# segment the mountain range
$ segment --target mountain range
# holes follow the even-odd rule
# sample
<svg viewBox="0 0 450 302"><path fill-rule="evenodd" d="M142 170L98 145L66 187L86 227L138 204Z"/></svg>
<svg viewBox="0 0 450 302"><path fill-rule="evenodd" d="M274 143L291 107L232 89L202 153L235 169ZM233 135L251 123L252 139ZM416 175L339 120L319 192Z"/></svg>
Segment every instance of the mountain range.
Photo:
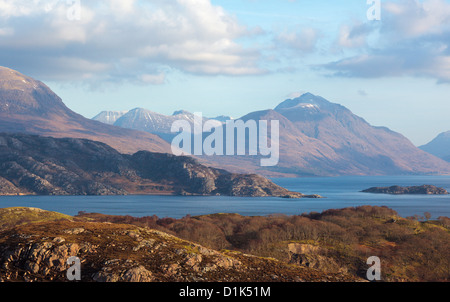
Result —
<svg viewBox="0 0 450 302"><path fill-rule="evenodd" d="M419 174L448 174L450 170L450 164L416 147L404 136L385 127L376 127L371 125L362 118L354 114L344 106L331 102L319 96L310 93L306 93L296 98L285 100L273 109L252 112L240 118L244 121L278 120L280 127L280 159L278 165L274 167L259 167L260 156L196 156L201 160L209 165L225 168L231 171L240 172L253 172L269 176L325 176L348 175ZM166 116L143 109L134 109L131 114L122 115L113 125L145 131L158 135L170 143L174 135L168 135L174 116ZM185 112L175 117L192 121L192 114Z"/></svg>
<svg viewBox="0 0 450 302"><path fill-rule="evenodd" d="M172 115L169 116L158 113L142 108L136 108L129 111L104 111L95 116L93 119L102 122L129 129L133 129L150 133L155 134L164 139L170 143L173 138L176 134L171 132L172 123L178 120L187 120L191 126L199 125L209 120L214 121L216 126L220 126L227 117L218 117L218 119L213 118L211 119L204 117L200 119L196 119L194 114L184 110L175 111Z"/></svg>
<svg viewBox="0 0 450 302"><path fill-rule="evenodd" d="M384 127L374 127L345 107L310 93L306 93L298 97L283 101L273 109L262 110L249 113L239 118L244 121L278 120L280 128L279 148L280 152L278 165L271 167L260 167L260 156L194 156L201 164L215 168L224 169L233 173L254 173L266 176L322 176L355 175L418 174L450 174L450 163L416 147L405 137ZM171 123L177 119L184 119L193 123L193 114L185 111L177 111L171 117L140 108L118 113L111 112L102 114L103 122L86 118L67 108L60 98L43 83L9 68L0 67L0 132L32 134L58 138L81 138L105 143L123 154L133 154L142 150L161 153L172 153L171 144L172 133L168 133ZM212 118L221 128L228 117Z"/></svg>

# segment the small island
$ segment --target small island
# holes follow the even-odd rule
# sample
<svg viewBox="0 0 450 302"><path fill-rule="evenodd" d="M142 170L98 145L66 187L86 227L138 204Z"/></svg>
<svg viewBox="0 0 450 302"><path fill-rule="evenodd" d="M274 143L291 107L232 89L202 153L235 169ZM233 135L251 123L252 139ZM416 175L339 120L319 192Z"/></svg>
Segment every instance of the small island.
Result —
<svg viewBox="0 0 450 302"><path fill-rule="evenodd" d="M443 188L437 187L433 185L429 185L413 186L403 187L395 185L388 187L374 187L366 189L361 192L372 193L376 193L393 194L397 195L398 194L416 194L437 195L441 195L450 194Z"/></svg>

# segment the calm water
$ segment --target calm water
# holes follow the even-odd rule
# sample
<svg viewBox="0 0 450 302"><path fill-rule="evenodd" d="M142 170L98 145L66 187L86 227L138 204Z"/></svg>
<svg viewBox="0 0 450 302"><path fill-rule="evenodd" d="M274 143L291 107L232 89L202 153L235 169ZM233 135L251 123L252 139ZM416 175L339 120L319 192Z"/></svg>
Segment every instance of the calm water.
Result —
<svg viewBox="0 0 450 302"><path fill-rule="evenodd" d="M404 186L430 184L445 188L450 192L450 176L353 176L348 177L289 178L281 178L273 179L274 182L293 191L297 191L307 194L320 194L325 199L307 199L259 198L226 197L222 196L191 197L179 196L145 196L141 195L125 196L22 196L0 197L0 207L27 206L74 215L81 211L120 215L130 215L138 217L152 215L160 217L167 217L180 218L188 214L197 215L215 213L238 213L242 215L263 215L279 213L286 214L298 214L315 211L320 212L327 209L332 209L363 205L387 206L395 210L402 216L423 215L424 212L430 212L433 218L440 216L450 217L450 195L401 195L397 196L393 195L362 193L358 191L375 186L382 186L399 185Z"/></svg>

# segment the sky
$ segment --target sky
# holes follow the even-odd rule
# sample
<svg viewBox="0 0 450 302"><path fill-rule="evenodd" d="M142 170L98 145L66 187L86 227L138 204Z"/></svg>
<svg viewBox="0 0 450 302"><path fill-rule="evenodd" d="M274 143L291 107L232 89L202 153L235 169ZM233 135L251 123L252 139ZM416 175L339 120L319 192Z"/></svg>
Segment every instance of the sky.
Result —
<svg viewBox="0 0 450 302"><path fill-rule="evenodd" d="M450 130L450 1L438 0L225 0L0 0L0 65L11 68L42 81L58 94L69 108L89 118L104 110L128 110L139 107L166 114L182 109L208 116L228 115L237 118L253 111L273 108L286 99L310 92L345 106L374 126L385 126L406 136L416 145L425 144L441 132Z"/></svg>

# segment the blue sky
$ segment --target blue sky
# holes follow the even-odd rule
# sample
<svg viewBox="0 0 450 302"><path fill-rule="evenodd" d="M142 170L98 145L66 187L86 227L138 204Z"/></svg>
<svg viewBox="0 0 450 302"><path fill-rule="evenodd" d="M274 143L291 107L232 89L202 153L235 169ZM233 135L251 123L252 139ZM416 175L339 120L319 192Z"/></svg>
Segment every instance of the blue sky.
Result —
<svg viewBox="0 0 450 302"><path fill-rule="evenodd" d="M140 107L167 114L180 109L201 112L206 116L227 115L238 117L252 111L273 108L282 101L303 92L311 92L343 105L376 126L386 126L405 135L416 145L424 144L441 132L450 130L449 114L450 108L450 0L381 0L381 20L368 20L366 12L373 5L364 0L313 1L307 0L118 0L79 1L80 15L76 0L0 0L0 64L42 80L56 92L71 109L89 118L104 110L127 110Z"/></svg>

